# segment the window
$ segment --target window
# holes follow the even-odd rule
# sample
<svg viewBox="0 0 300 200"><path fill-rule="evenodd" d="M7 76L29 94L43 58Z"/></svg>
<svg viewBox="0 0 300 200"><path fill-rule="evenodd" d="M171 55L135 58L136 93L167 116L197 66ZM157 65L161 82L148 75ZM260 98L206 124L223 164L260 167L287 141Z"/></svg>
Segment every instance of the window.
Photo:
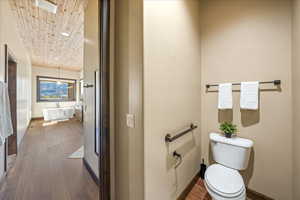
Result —
<svg viewBox="0 0 300 200"><path fill-rule="evenodd" d="M38 76L37 79L37 101L40 102L46 102L53 101L51 102L71 101L76 101L76 80L70 79L59 78L47 77Z"/></svg>

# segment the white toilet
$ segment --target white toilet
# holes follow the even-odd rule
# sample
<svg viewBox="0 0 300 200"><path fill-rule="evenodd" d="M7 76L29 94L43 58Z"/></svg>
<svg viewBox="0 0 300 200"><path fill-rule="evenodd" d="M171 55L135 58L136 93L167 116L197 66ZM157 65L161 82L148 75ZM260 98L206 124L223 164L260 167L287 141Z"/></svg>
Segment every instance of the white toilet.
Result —
<svg viewBox="0 0 300 200"><path fill-rule="evenodd" d="M243 170L247 168L251 150L253 143L251 140L240 138L239 137L227 138L220 134L215 133L211 133L210 136L211 145L213 157L217 164L214 164L208 167L205 173L205 186L207 190L213 199L214 200L246 200L246 190L243 179L238 170Z"/></svg>

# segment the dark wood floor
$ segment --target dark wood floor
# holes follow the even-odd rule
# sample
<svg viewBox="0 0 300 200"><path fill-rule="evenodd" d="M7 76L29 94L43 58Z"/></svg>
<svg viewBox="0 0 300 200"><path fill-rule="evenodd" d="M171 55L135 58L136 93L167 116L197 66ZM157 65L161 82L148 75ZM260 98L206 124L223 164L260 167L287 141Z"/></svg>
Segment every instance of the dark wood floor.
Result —
<svg viewBox="0 0 300 200"><path fill-rule="evenodd" d="M33 121L29 130L23 139L15 165L11 168L0 189L0 199L3 200L98 200L98 187L94 182L83 165L82 159L68 159L68 156L79 148L83 144L82 125L77 121L73 120L65 122L61 122L55 125L43 127L43 121Z"/></svg>
<svg viewBox="0 0 300 200"><path fill-rule="evenodd" d="M193 187L191 191L190 191L185 199L186 200L211 200L211 198L206 189L204 184L203 180L199 178Z"/></svg>
<svg viewBox="0 0 300 200"><path fill-rule="evenodd" d="M203 180L199 178L195 184L193 186L184 200L210 200L212 199L209 194L205 187L204 182ZM269 199L271 198L266 198L255 196L255 194L251 193L252 194L247 194L247 200L264 200Z"/></svg>

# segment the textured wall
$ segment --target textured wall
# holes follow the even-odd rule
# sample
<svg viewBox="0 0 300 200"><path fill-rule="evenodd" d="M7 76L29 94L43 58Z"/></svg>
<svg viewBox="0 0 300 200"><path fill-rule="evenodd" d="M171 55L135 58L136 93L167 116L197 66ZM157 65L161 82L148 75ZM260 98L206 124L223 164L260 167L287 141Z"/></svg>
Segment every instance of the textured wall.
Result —
<svg viewBox="0 0 300 200"><path fill-rule="evenodd" d="M200 37L200 2L197 0L188 0L184 1L178 0L169 1L169 0L156 1L146 0L144 3L144 115L145 155L145 199L150 200L157 199L172 200L177 198L187 186L199 170L199 166L201 157L200 147L201 131L200 126L201 116L201 81L200 50L201 46ZM172 133L185 128L192 122L198 124L199 128L179 139L175 142L168 145L165 144L164 137L167 133ZM183 162L176 170L172 154L175 150L183 156Z"/></svg>
<svg viewBox="0 0 300 200"><path fill-rule="evenodd" d="M116 135L115 140L116 164L116 199L127 200L142 200L144 197L144 146L143 123L143 31L143 0L117 0L115 3L116 22L115 31L115 92L115 131ZM135 128L130 128L126 126L126 114L132 113L135 117Z"/></svg>
<svg viewBox="0 0 300 200"><path fill-rule="evenodd" d="M17 70L17 112L18 120L17 118L18 134L18 143L19 145L24 135L28 125L31 118L31 62L28 53L23 45L18 33L16 25L16 20L13 14L9 5L9 0L1 0L0 3L0 81L4 80L5 61L4 52L4 45L7 44L9 48L13 53L16 58L18 63ZM0 145L0 177L2 176L3 172L4 147Z"/></svg>
<svg viewBox="0 0 300 200"><path fill-rule="evenodd" d="M248 170L243 173L249 187L275 199L292 200L292 126L291 97L292 93L291 80L291 1L287 0L223 0L217 1L201 0L201 46L202 88L208 83L252 81L263 81L282 79L282 91L267 90L260 93L260 110L256 112L241 112L239 106L239 98L240 92L234 92L234 104L233 113L218 112L217 105L217 93L202 91L202 154L207 160L209 156L209 145L208 134L213 131L218 131L218 121L227 118L233 118L233 123L237 124L239 129L238 135L254 140L254 146ZM266 85L264 89L271 89L274 85Z"/></svg>
<svg viewBox="0 0 300 200"><path fill-rule="evenodd" d="M293 90L293 128L293 160L294 164L293 175L293 183L294 195L293 199L300 199L300 157L299 158L300 152L300 136L299 132L300 126L300 89L299 85L300 79L300 0L293 0L293 36L292 40L293 48L292 66Z"/></svg>
<svg viewBox="0 0 300 200"><path fill-rule="evenodd" d="M99 69L99 41L98 8L98 0L90 0L87 7L85 11L85 18L84 35L85 39L84 48L84 68L83 70L84 82L90 84L95 84L95 71ZM99 171L98 166L98 158L95 152L95 88L85 88L84 91L84 104L86 108L84 112L84 147L85 153L84 157L89 164L98 176Z"/></svg>

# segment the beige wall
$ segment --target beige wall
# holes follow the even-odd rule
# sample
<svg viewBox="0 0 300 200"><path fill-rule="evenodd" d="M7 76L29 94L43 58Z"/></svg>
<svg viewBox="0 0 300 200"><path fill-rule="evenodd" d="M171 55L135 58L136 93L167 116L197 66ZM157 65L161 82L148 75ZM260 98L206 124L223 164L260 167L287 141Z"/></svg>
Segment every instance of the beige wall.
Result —
<svg viewBox="0 0 300 200"><path fill-rule="evenodd" d="M293 163L294 161L293 170L293 178L294 199L300 199L300 157L299 158L300 152L300 136L299 132L300 126L300 89L299 85L300 79L300 0L293 0L293 35L292 39L293 49L292 47L293 53L292 65L293 93L293 149Z"/></svg>
<svg viewBox="0 0 300 200"><path fill-rule="evenodd" d="M201 0L201 38L202 96L202 152L207 161L209 153L209 145L208 134L213 131L218 131L218 120L225 117L229 118L230 114L218 113L217 106L217 92L205 92L205 84L222 82L261 81L282 79L282 91L261 91L260 96L260 112L241 112L239 108L239 92L234 92L233 122L238 125L240 136L254 140L254 148L248 170L244 173L249 187L275 199L292 200L292 124L291 99L291 1L287 0L225 0L219 1ZM271 84L264 88L273 88Z"/></svg>
<svg viewBox="0 0 300 200"><path fill-rule="evenodd" d="M89 4L85 11L85 20L84 35L85 39L84 48L84 69L80 72L80 77L83 78L85 83L94 84L94 74L96 70L99 70L99 22L98 18L100 13L99 14L99 9L98 0L89 0ZM94 132L95 128L95 123L94 119L95 115L95 92L94 88L88 88L84 90L84 104L85 108L84 115L84 143L85 153L84 157L91 167L96 175L100 174L99 173L98 164L98 159L99 159L95 153L95 136ZM111 178L110 182L111 188L111 198L112 200L116 199L115 184L116 179L115 174L115 133L114 120L115 116L114 109L115 111L114 94L114 83L114 71L115 53L114 48L115 40L114 33L115 35L114 26L115 24L114 19L115 5L114 0L111 0L111 13L112 15L110 19L111 26L110 41L110 85L110 156L110 172Z"/></svg>
<svg viewBox="0 0 300 200"><path fill-rule="evenodd" d="M31 117L31 62L28 53L23 45L20 37L17 30L15 17L12 12L9 4L9 0L0 0L0 81L4 81L5 60L4 55L4 45L7 44L9 48L13 53L16 58L18 63L17 70L17 113L18 117L17 121L18 131L18 143L19 145L25 133ZM3 165L4 157L4 148L3 144L0 148L0 180L2 176L4 164Z"/></svg>
<svg viewBox="0 0 300 200"><path fill-rule="evenodd" d="M111 0L110 3L110 10L111 14L110 23L110 156L110 174L111 178L110 182L111 186L111 200L116 200L116 169L115 165L116 161L116 157L115 152L116 154L115 135L115 0Z"/></svg>
<svg viewBox="0 0 300 200"><path fill-rule="evenodd" d="M59 77L64 78L77 79L77 89L76 93L77 97L76 97L78 100L79 92L78 88L78 84L80 77L80 72L67 70L61 70L57 68L49 68L45 67L33 66L32 69L32 117L34 118L43 117L43 109L45 108L56 107L56 102L37 102L37 76ZM62 107L74 106L77 102L75 101L71 101L73 102L61 102L58 104Z"/></svg>
<svg viewBox="0 0 300 200"><path fill-rule="evenodd" d="M121 200L140 200L144 199L144 145L143 122L143 25L143 0L117 0L115 4L115 11L116 15L115 22L116 23L115 30L115 106L115 131L116 135L115 139L116 153L115 165L116 169L116 199ZM126 125L126 114L133 114L135 117L135 128L129 128Z"/></svg>
<svg viewBox="0 0 300 200"><path fill-rule="evenodd" d="M201 131L200 133L201 102L200 29L200 2L197 0L188 0L184 1L178 0L168 1L170 0L157 1L145 0L144 5L144 121L145 149L145 200L151 200L155 199L174 200L179 196L198 172L201 158L200 145ZM191 122L198 124L199 128L174 142L168 145L165 144L164 138L167 133L176 133L176 131L187 128ZM175 170L175 163L172 154L175 150L183 156L183 163Z"/></svg>
<svg viewBox="0 0 300 200"><path fill-rule="evenodd" d="M201 138L202 155L206 160L210 160L208 134L213 131L218 131L218 121L232 116L234 123L239 124L240 136L252 139L255 143L248 169L242 173L247 184L250 188L276 199L298 199L296 189L298 185L297 174L293 174L292 169L298 170L297 151L297 142L299 138L292 134L292 124L291 39L291 1L283 0L226 0L214 1L208 0L194 1L145 1L144 8L144 96L144 101L145 199L175 199L182 190L196 171L201 158L200 154L198 132L194 133L195 143L189 141L190 137L183 138L183 141L167 147L163 144L163 138L165 133L181 128L191 120L195 122L201 121ZM126 199L131 199L133 193L130 189L132 181L132 157L137 154L131 151L133 146L136 151L140 151L140 146L136 146L138 139L133 141L131 136L132 130L126 127L125 118L126 113L131 113L130 107L133 102L131 98L132 85L130 83L132 73L140 71L131 66L132 59L140 59L140 55L135 52L130 51L130 45L139 45L139 37L131 38L139 34L139 23L134 15L127 15L140 5L131 5L126 1L118 2L117 11L116 63L117 71L116 113L117 145L117 196ZM239 92L234 92L234 104L233 114L227 113L218 113L217 106L217 92L205 92L205 84L230 81L235 82L255 80L273 80L281 78L282 82L281 90L269 90L273 85L263 86L260 96L260 112L241 112L239 108ZM184 163L176 172L171 170L172 162L169 158L169 153L175 149L184 150ZM293 70L295 85L298 77L295 63ZM292 183L294 177L295 198L292 195ZM297 96L295 92L294 99L294 104L297 109ZM198 108L195 101L201 104L202 109ZM294 153L295 165L292 159L292 148ZM197 97L196 90L200 92L201 97ZM293 50L297 56L297 45ZM294 113L297 125L297 118L296 109ZM185 100L186 95L191 98ZM201 86L196 85L200 82Z"/></svg>
<svg viewBox="0 0 300 200"><path fill-rule="evenodd" d="M144 118L145 199L176 199L197 171L201 156L210 161L208 134L213 131L218 131L219 120L231 117L230 113L217 113L217 92L205 92L205 84L232 81L232 82L282 79L281 91L271 85L263 86L260 96L260 112L241 112L239 108L239 92L234 92L233 122L239 125L240 137L251 138L255 143L248 169L242 173L248 186L252 189L276 199L292 200L293 163L292 158L292 131L291 34L291 0L223 0L215 1L207 0L195 1L191 0L179 1L156 1L144 0L144 95L135 90L134 86L140 86L140 79L131 85L132 75L141 71L133 61L140 59L140 54L130 50L140 48L139 27L143 25L136 18L136 10L141 5L139 0L135 2L123 1L117 3L116 72L116 134L117 199L133 199L133 179L140 176L132 173L133 167L140 159L137 152L142 151L141 146L135 146L141 137L137 137L133 140L132 133L138 133L139 128L131 129L126 126L125 115L132 112L131 107L135 103L132 97L144 96ZM199 124L201 128L201 143L202 155L200 149L200 130L196 130L192 135L184 137L180 142L167 146L163 142L164 134L182 128L192 121ZM184 162L176 171L172 169L172 162L170 154L175 148L184 153ZM140 169L140 164L134 169ZM138 121L143 117L137 116Z"/></svg>
<svg viewBox="0 0 300 200"><path fill-rule="evenodd" d="M95 71L99 69L99 42L98 9L98 0L90 0L85 11L85 15L84 34L85 39L84 46L84 67L83 71L84 83L92 84L95 85ZM94 87L90 88L85 88L84 91L84 128L84 147L85 153L84 157L96 174L98 175L99 172L98 167L98 157L95 151L95 88Z"/></svg>

